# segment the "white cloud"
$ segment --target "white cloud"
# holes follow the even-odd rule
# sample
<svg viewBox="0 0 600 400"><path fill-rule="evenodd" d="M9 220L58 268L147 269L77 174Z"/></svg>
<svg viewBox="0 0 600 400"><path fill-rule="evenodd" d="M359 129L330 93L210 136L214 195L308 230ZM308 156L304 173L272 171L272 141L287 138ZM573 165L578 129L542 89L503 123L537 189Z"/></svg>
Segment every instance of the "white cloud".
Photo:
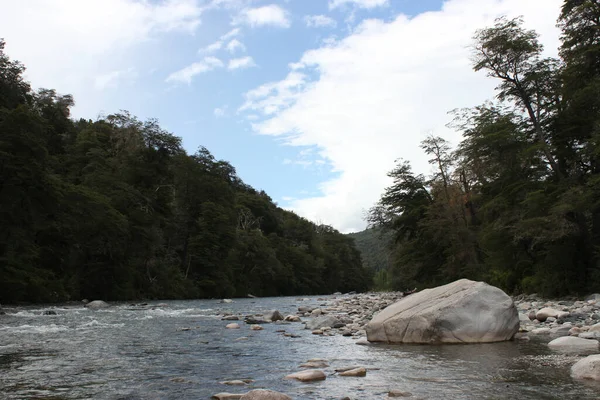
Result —
<svg viewBox="0 0 600 400"><path fill-rule="evenodd" d="M364 229L363 212L374 204L390 181L386 174L394 165L394 159L403 158L411 161L416 172L428 173L431 169L418 143L430 132L457 143L460 136L444 126L452 119L446 112L458 107L471 107L493 97L494 81L472 71L469 46L475 30L491 25L495 17L505 14L512 16L524 15L527 27L538 30L549 55L555 55L559 36L555 23L562 0L448 0L440 11L424 13L411 18L400 16L388 23L377 20L364 21L350 36L305 53L283 80L262 85L245 94L245 102L239 110L262 114L262 120L252 124L254 130L261 134L277 136L294 146L317 146L319 156L327 160L336 177L321 183L319 195L293 201L290 207L303 216L313 220L321 220L343 231Z"/></svg>
<svg viewBox="0 0 600 400"><path fill-rule="evenodd" d="M268 115L273 114L288 107L294 103L299 94L299 90L303 88L307 78L305 74L295 71L291 71L285 79L281 81L264 84L250 91L245 94L245 103L240 107L239 111L251 110L256 111L260 111L264 114Z"/></svg>
<svg viewBox="0 0 600 400"><path fill-rule="evenodd" d="M333 19L324 15L308 15L303 18L307 27L336 27L337 25L336 21Z"/></svg>
<svg viewBox="0 0 600 400"><path fill-rule="evenodd" d="M346 5L352 5L361 8L366 9L370 9L383 6L387 6L389 4L389 0L329 0L329 10L334 9Z"/></svg>
<svg viewBox="0 0 600 400"><path fill-rule="evenodd" d="M193 63L177 71L172 73L166 78L165 82L184 83L191 84L192 78L197 75L203 73L208 72L220 67L223 67L223 62L215 57L205 57L202 61Z"/></svg>
<svg viewBox="0 0 600 400"><path fill-rule="evenodd" d="M179 32L185 34L193 34L201 23L200 18L203 10L196 0L163 0L155 1L109 0L29 0L25 1L3 1L0 16L1 34L7 41L7 52L11 58L21 60L27 67L27 78L36 86L56 88L60 92L73 94L77 102L76 113L81 116L81 112L97 112L98 95L96 89L103 81L97 77L128 68L132 63L130 52L131 48L165 33Z"/></svg>
<svg viewBox="0 0 600 400"><path fill-rule="evenodd" d="M233 21L236 25L242 23L254 27L260 27L269 25L284 28L289 28L291 25L287 11L275 4L243 10Z"/></svg>
<svg viewBox="0 0 600 400"><path fill-rule="evenodd" d="M223 41L221 40L217 40L217 41L201 49L200 49L199 53L213 53L219 50L223 47Z"/></svg>
<svg viewBox="0 0 600 400"><path fill-rule="evenodd" d="M95 88L99 90L103 90L107 88L112 88L116 87L119 82L127 81L130 82L134 81L137 77L137 73L133 67L124 70L120 70L114 71L100 75L95 78Z"/></svg>
<svg viewBox="0 0 600 400"><path fill-rule="evenodd" d="M256 66L252 57L248 56L240 58L232 59L231 59L228 64L228 70L244 69Z"/></svg>
<svg viewBox="0 0 600 400"><path fill-rule="evenodd" d="M226 49L232 54L239 50L240 51L244 52L246 49L245 45L238 40L237 39L233 39L227 44Z"/></svg>
<svg viewBox="0 0 600 400"><path fill-rule="evenodd" d="M235 28L230 31L222 36L221 35L221 40L226 41L238 35L240 35L239 34L241 30L240 28Z"/></svg>
<svg viewBox="0 0 600 400"><path fill-rule="evenodd" d="M235 28L220 37L217 41L199 50L200 54L214 53L223 48L225 42L230 41L226 46L226 49L231 52L232 52L231 46L241 46L245 51L244 45L236 39L229 41L232 38L238 35L242 31L238 28ZM235 51L235 47L233 49Z"/></svg>
<svg viewBox="0 0 600 400"><path fill-rule="evenodd" d="M225 107L215 108L214 111L214 116L218 118L224 117L226 115L227 107L228 106L223 106Z"/></svg>

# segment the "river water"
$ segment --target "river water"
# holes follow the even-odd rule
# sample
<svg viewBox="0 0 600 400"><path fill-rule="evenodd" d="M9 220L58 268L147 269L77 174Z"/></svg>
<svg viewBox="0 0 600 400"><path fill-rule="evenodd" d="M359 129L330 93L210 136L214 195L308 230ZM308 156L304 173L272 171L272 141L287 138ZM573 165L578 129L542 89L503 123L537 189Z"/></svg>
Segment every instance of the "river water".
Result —
<svg viewBox="0 0 600 400"><path fill-rule="evenodd" d="M384 399L391 388L413 393L413 398L440 399L600 399L600 386L571 380L568 368L580 355L554 353L547 348L546 341L510 342L496 344L428 346L402 345L355 345L355 339L339 336L326 337L313 335L299 323L263 325L263 331L252 331L240 320L241 329L224 329L228 322L219 319L222 312L252 314L278 308L284 315L294 313L299 305L315 306L328 303L330 296L324 301L312 296L303 301L293 297L238 299L228 305L217 300L167 301L166 306L154 309L136 309L126 304L115 304L106 310L89 310L78 305L5 308L7 315L0 315L0 399L209 399L214 393L225 392L242 393L254 388L266 388L286 393L295 399ZM314 383L302 383L283 379L284 375L301 370L298 365L312 358L328 359L327 380ZM341 377L334 373L334 368L362 365L368 369L367 377ZM220 381L251 378L254 383L242 388L223 385ZM300 337L286 337L277 330L284 330ZM42 315L52 309L58 315Z"/></svg>

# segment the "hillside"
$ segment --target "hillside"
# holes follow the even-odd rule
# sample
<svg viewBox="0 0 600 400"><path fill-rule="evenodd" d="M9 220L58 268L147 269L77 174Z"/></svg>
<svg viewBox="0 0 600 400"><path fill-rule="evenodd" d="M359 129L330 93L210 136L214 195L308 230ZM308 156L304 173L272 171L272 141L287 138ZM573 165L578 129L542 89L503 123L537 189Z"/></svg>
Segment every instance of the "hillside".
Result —
<svg viewBox="0 0 600 400"><path fill-rule="evenodd" d="M390 266L390 257L389 242L392 236L388 233L383 233L382 228L371 228L360 232L346 234L350 237L354 239L356 247L360 251L363 261L364 266L376 272L382 270L388 270Z"/></svg>
<svg viewBox="0 0 600 400"><path fill-rule="evenodd" d="M74 99L47 89L34 91L23 78L24 66L9 59L3 52L4 42L0 40L0 232L0 303L55 302L85 298L108 300L229 297L249 295L266 296L362 291L370 286L371 272L363 268L359 253L351 240L329 226L316 224L278 207L264 191L257 190L242 182L232 164L216 158L203 146L191 155L184 149L180 138L161 128L156 120L141 121L125 111L94 120L69 118Z"/></svg>

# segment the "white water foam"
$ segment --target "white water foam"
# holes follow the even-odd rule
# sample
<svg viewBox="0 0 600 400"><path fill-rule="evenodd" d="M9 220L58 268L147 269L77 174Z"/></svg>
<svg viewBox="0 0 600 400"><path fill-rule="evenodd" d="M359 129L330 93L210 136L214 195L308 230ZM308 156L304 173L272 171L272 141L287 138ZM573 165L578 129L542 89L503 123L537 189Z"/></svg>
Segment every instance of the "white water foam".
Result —
<svg viewBox="0 0 600 400"><path fill-rule="evenodd" d="M125 326L125 324L124 323L120 323L112 324L100 322L94 319L90 321L83 324L76 328L79 330L90 328L92 327L95 328L120 328Z"/></svg>
<svg viewBox="0 0 600 400"><path fill-rule="evenodd" d="M194 308L180 309L171 309L155 308L157 309L146 310L145 312L150 315L161 317L206 317L214 309L198 309Z"/></svg>
<svg viewBox="0 0 600 400"><path fill-rule="evenodd" d="M37 334L54 333L69 330L69 327L61 325L50 324L52 325L43 325L39 326L31 325L24 325L16 326L0 327L0 331L4 331L10 333L26 333L24 334L32 333Z"/></svg>

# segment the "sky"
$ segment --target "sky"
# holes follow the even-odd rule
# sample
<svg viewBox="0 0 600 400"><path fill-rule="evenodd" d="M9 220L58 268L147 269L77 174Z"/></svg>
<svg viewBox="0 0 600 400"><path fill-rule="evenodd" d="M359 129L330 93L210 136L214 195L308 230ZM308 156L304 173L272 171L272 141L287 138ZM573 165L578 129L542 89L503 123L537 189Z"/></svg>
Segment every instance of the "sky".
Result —
<svg viewBox="0 0 600 400"><path fill-rule="evenodd" d="M523 16L527 28L538 31L547 56L556 56L560 33L555 24L563 0L114 0L0 0L0 37L6 40L6 54L27 66L26 76L35 88L52 88L75 97L73 116L94 119L125 109L141 119L157 118L163 128L180 137L189 154L204 146L216 157L230 162L245 182L268 193L277 204L315 222L328 224L345 233L365 229L365 214L391 183L387 175L399 158L410 161L415 172L429 174L432 170L418 144L428 135L440 136L456 145L461 135L445 126L453 119L448 112L456 108L473 107L493 98L497 82L472 69L470 47L475 30L492 25L495 18Z"/></svg>

